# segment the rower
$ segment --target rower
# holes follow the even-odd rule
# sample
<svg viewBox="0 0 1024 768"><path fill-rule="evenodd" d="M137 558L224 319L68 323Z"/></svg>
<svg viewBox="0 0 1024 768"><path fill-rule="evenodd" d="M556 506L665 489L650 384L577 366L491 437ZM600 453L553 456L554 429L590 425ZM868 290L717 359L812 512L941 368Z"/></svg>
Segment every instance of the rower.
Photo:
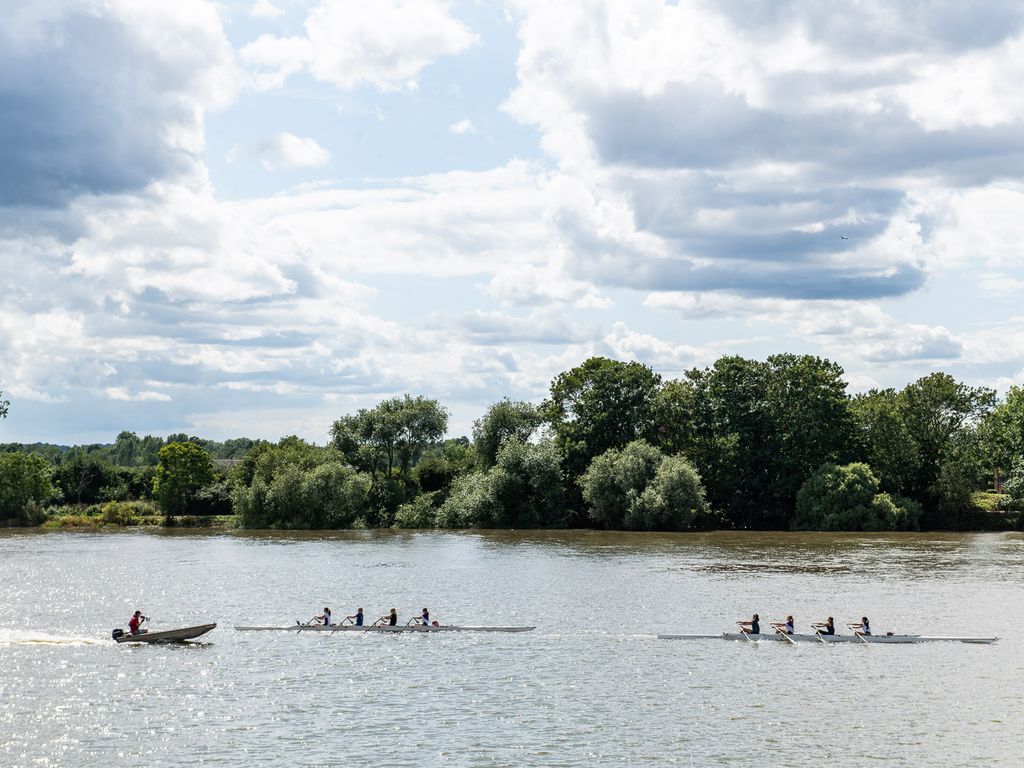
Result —
<svg viewBox="0 0 1024 768"><path fill-rule="evenodd" d="M148 630L140 628L141 623L147 621L147 617L143 616L139 610L136 610L129 622L129 628L132 635L144 633L148 632Z"/></svg>
<svg viewBox="0 0 1024 768"><path fill-rule="evenodd" d="M847 625L857 634L868 636L872 635L869 622L869 620L866 616L861 618L860 623L851 623Z"/></svg>
<svg viewBox="0 0 1024 768"><path fill-rule="evenodd" d="M426 627L430 625L430 620L428 608L424 607L421 612L420 621L421 625Z"/></svg>
<svg viewBox="0 0 1024 768"><path fill-rule="evenodd" d="M346 620L352 621L355 626L363 626L364 622L364 612L362 607L359 607L354 615L345 616Z"/></svg>
<svg viewBox="0 0 1024 768"><path fill-rule="evenodd" d="M834 620L830 615L824 623L812 623L812 627L817 634L830 635L835 635Z"/></svg>
<svg viewBox="0 0 1024 768"><path fill-rule="evenodd" d="M380 617L378 620L374 622L374 625L382 624L386 622L388 626L397 626L398 620L397 612L395 608L391 608L389 614Z"/></svg>
<svg viewBox="0 0 1024 768"><path fill-rule="evenodd" d="M750 621L740 621L736 622L742 634L760 635L759 622L759 616L755 613Z"/></svg>
<svg viewBox="0 0 1024 768"><path fill-rule="evenodd" d="M792 614L786 617L786 622L771 622L771 626L780 634L790 635L794 635L794 620Z"/></svg>
<svg viewBox="0 0 1024 768"><path fill-rule="evenodd" d="M332 623L331 611L328 607L324 607L322 615L316 618L321 622L323 626L330 626Z"/></svg>

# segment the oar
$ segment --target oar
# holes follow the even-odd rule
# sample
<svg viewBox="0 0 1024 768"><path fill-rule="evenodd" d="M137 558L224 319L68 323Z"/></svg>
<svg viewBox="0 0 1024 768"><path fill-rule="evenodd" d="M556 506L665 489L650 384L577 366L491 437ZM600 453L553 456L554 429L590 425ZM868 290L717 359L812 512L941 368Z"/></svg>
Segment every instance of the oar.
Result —
<svg viewBox="0 0 1024 768"><path fill-rule="evenodd" d="M775 629L776 633L781 635L789 642L794 645L796 645L796 641L791 638L788 633L782 630L778 625L772 624L773 628Z"/></svg>
<svg viewBox="0 0 1024 768"><path fill-rule="evenodd" d="M346 622L353 623L352 620L347 617L338 623L335 627L329 634L332 635L339 629L344 626Z"/></svg>
<svg viewBox="0 0 1024 768"><path fill-rule="evenodd" d="M745 637L746 641L753 642L751 638L749 633L743 630L744 622L737 621L736 624L740 626L740 630L741 634Z"/></svg>
<svg viewBox="0 0 1024 768"><path fill-rule="evenodd" d="M830 643L824 639L821 632L819 627L815 625L812 625L816 636L822 643L827 645Z"/></svg>
<svg viewBox="0 0 1024 768"><path fill-rule="evenodd" d="M319 617L315 616L309 620L306 624L301 625L297 631L297 633L301 632L301 631L309 626Z"/></svg>
<svg viewBox="0 0 1024 768"><path fill-rule="evenodd" d="M865 645L870 645L863 634L855 628L862 626L859 624L848 624L847 626L852 630L853 630L855 635L862 640Z"/></svg>

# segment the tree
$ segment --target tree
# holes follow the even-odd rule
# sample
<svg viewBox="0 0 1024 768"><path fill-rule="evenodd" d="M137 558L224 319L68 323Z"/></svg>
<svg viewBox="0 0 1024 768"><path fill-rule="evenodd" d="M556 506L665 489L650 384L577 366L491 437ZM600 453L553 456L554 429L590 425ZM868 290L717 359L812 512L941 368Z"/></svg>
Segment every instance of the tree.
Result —
<svg viewBox="0 0 1024 768"><path fill-rule="evenodd" d="M527 443L543 422L540 408L528 402L522 401L514 401L506 398L489 406L483 417L473 423L473 442L484 468L489 468L495 464L498 451L505 440L514 439Z"/></svg>
<svg viewBox="0 0 1024 768"><path fill-rule="evenodd" d="M110 460L116 465L128 467L155 466L159 459L159 452L164 444L163 438L148 435L140 439L134 432L122 431L118 435L113 446L109 450Z"/></svg>
<svg viewBox="0 0 1024 768"><path fill-rule="evenodd" d="M854 431L840 365L812 356L778 355L761 362L734 356L719 358L711 368L687 371L685 381L671 382L659 393L658 411L665 416L657 442L669 450L682 452L691 460L706 483L712 508L723 510L734 524L742 528L788 528L801 482L820 464L845 457Z"/></svg>
<svg viewBox="0 0 1024 768"><path fill-rule="evenodd" d="M987 464L986 471L1006 475L1019 457L1024 457L1024 386L1013 386L1009 390L1004 400L1000 402L984 417L979 426L980 441L986 446Z"/></svg>
<svg viewBox="0 0 1024 768"><path fill-rule="evenodd" d="M852 463L846 465L824 464L805 481L797 495L796 511L792 525L795 530L844 530L849 531L916 530L919 507L910 501L879 492L879 480L865 463Z"/></svg>
<svg viewBox="0 0 1024 768"><path fill-rule="evenodd" d="M542 413L551 426L556 444L562 456L569 482L574 488L577 479L585 472L594 458L613 448L620 448L632 441L653 436L656 421L655 400L662 378L647 366L634 362L627 363L594 356L570 371L559 374L552 383L549 398L542 407Z"/></svg>
<svg viewBox="0 0 1024 768"><path fill-rule="evenodd" d="M6 418L8 413L10 404L8 400L3 399L3 393L0 389L0 418Z"/></svg>
<svg viewBox="0 0 1024 768"><path fill-rule="evenodd" d="M56 491L51 484L52 467L45 459L35 454L13 453L0 453L0 519L21 523L28 522L31 509L39 506L50 500Z"/></svg>
<svg viewBox="0 0 1024 768"><path fill-rule="evenodd" d="M437 511L436 524L441 527L460 528L520 528L563 527L567 518L565 484L559 452L550 440L535 445L511 438L504 441L498 452L495 465L489 470L472 472L456 479L448 497ZM410 508L405 517L416 519L416 510Z"/></svg>
<svg viewBox="0 0 1024 768"><path fill-rule="evenodd" d="M920 469L920 458L915 440L903 418L900 396L894 389L873 390L853 397L850 405L855 427L854 449L858 457L867 463L880 480L881 488L886 491L903 494L908 493Z"/></svg>
<svg viewBox="0 0 1024 768"><path fill-rule="evenodd" d="M115 478L114 467L98 455L80 453L63 462L54 471L54 480L61 491L66 502L73 502L77 504L92 504L102 500L102 492Z"/></svg>
<svg viewBox="0 0 1024 768"><path fill-rule="evenodd" d="M690 463L681 456L665 457L659 449L639 439L620 449L610 449L595 459L579 481L592 521L607 529L656 530L677 530L690 529L707 523L707 507L704 490L699 476Z"/></svg>
<svg viewBox="0 0 1024 768"><path fill-rule="evenodd" d="M324 529L349 527L366 515L369 478L344 462L344 458L336 449L319 447L291 435L274 444L259 441L230 473L233 484L232 507L240 525L246 528Z"/></svg>
<svg viewBox="0 0 1024 768"><path fill-rule="evenodd" d="M390 527L397 506L416 491L410 471L425 449L440 439L447 430L448 413L435 399L407 396L386 400L373 409L364 409L336 420L331 428L333 445L355 467L370 474L372 485L370 499L376 517L366 522L375 527Z"/></svg>
<svg viewBox="0 0 1024 768"><path fill-rule="evenodd" d="M172 442L160 449L158 463L153 483L153 492L165 516L165 520L169 525L172 516L185 514L192 499L200 489L214 480L214 469L212 460L208 452L198 445L191 443Z"/></svg>

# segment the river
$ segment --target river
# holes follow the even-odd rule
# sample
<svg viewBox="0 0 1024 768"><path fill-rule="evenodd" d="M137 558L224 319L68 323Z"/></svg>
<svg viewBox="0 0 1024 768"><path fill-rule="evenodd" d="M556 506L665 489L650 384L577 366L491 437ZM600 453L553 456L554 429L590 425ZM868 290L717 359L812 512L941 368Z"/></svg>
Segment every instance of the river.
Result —
<svg viewBox="0 0 1024 768"><path fill-rule="evenodd" d="M586 532L346 533L310 534L116 531L109 533L0 531L0 766L180 766L345 765L357 760L464 766L725 765L729 766L1020 765L1024 721L1024 660L1015 631L1024 613L1024 539L1023 535L641 534ZM768 619L795 614L798 630L831 614L841 626L867 612L878 631L1002 636L996 645L939 644L884 646L656 640L657 632L719 632L755 612ZM235 624L279 624L308 619L327 604L338 618L362 605L371 619L396 606L403 619L425 605L441 623L537 625L530 633L425 635L241 633ZM124 625L136 607L152 617L152 630L215 621L220 625L200 642L182 646L125 646L110 641L110 629Z"/></svg>

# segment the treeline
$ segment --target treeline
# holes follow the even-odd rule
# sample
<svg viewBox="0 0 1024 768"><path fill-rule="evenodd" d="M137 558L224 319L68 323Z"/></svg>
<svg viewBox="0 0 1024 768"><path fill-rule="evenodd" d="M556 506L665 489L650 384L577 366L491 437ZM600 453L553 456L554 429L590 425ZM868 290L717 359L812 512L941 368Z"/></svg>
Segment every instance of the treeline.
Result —
<svg viewBox="0 0 1024 768"><path fill-rule="evenodd" d="M557 376L542 404L505 400L492 404L474 424L471 438L446 439L449 413L436 400L406 395L342 417L330 425L331 442L321 447L291 436L276 443L243 440L213 443L181 435L162 440L122 433L113 446L59 449L57 455L31 448L0 455L0 520L19 505L93 504L151 498L164 515L231 513L239 526L254 528L438 527L443 528L587 527L640 530L686 530L716 528L834 530L994 529L1014 524L1013 512L1024 506L1024 389L1015 386L1001 401L991 389L967 385L939 372L903 387L849 395L840 366L822 358L784 354L761 361L731 356L667 382L647 366L595 357ZM32 456L40 462L36 486L14 499L7 491L5 456ZM213 464L213 457L241 459L225 473Z"/></svg>

